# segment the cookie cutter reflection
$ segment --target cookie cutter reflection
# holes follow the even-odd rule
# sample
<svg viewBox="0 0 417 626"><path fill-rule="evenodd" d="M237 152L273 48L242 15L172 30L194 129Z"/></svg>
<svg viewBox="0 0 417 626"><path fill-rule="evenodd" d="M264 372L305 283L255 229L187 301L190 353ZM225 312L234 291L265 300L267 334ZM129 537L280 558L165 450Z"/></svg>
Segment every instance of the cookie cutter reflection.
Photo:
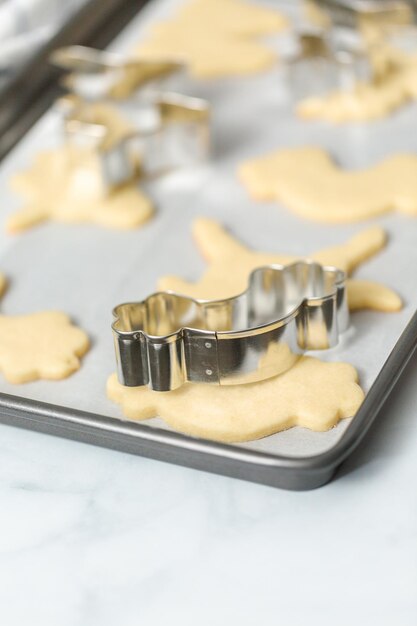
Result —
<svg viewBox="0 0 417 626"><path fill-rule="evenodd" d="M210 107L207 101L167 90L167 86L184 70L184 64L168 60L152 61L127 58L80 46L73 46L56 50L51 59L52 63L71 72L62 81L71 94L58 101L58 107L63 119L65 139L70 143L94 152L98 158L105 188L112 189L139 176L156 176L175 168L193 165L206 159L210 148Z"/></svg>
<svg viewBox="0 0 417 626"><path fill-rule="evenodd" d="M332 267L324 267L315 262L301 261L287 266L275 265L258 268L251 273L247 290L235 297L219 300L200 300L169 292L155 293L142 302L127 303L117 306L113 312L115 320L112 326L114 338L119 381L126 386L147 385L155 391L174 390L186 382L231 385L261 381L287 371L305 350L327 350L338 343L340 334L348 327L348 311L344 272Z"/></svg>

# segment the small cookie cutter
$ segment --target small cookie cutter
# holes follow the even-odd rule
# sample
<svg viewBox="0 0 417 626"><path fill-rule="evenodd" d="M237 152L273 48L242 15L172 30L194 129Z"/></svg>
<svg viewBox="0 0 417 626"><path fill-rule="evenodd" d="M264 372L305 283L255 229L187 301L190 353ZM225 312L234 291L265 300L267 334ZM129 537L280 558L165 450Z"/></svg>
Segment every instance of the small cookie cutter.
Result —
<svg viewBox="0 0 417 626"><path fill-rule="evenodd" d="M71 72L63 81L72 95L59 99L58 106L64 121L65 138L69 142L93 149L99 160L104 187L109 190L136 178L139 172L146 176L155 176L175 168L198 163L207 159L210 147L210 107L208 101L165 90L168 81L183 71L184 65L175 61L165 60L154 61L124 57L80 46L57 49L50 58L54 64Z"/></svg>
<svg viewBox="0 0 417 626"><path fill-rule="evenodd" d="M368 48L365 44L359 32L350 29L332 28L327 30L310 27L297 31L295 49L287 56L286 63L288 79L292 92L299 97L304 97L315 94L323 94L331 90L350 91L360 82L372 80L373 70Z"/></svg>
<svg viewBox="0 0 417 626"><path fill-rule="evenodd" d="M368 24L372 24L376 26L402 26L409 21L415 21L417 10L417 4L416 0L308 0L308 3L326 15L331 25L358 29L362 26L363 20L367 20Z"/></svg>
<svg viewBox="0 0 417 626"><path fill-rule="evenodd" d="M381 44L393 42L396 38L401 42L407 35L407 42L414 40L417 46L417 31L415 27L417 12L417 3L412 0L309 0L309 4L321 11L326 18L327 24L321 26L307 25L296 31L295 49L291 50L287 57L288 78L292 91L299 97L325 93L332 90L351 91L358 83L376 80L385 72L385 61L377 54ZM364 29L365 23L368 27L366 37ZM406 22L407 17L412 24ZM371 26L376 27L369 32Z"/></svg>
<svg viewBox="0 0 417 626"><path fill-rule="evenodd" d="M301 261L287 266L275 265L258 268L251 273L247 290L235 297L219 300L198 300L171 292L157 292L141 302L121 304L114 309L113 332L119 382L126 386L146 386L156 391L175 390L185 383L216 383L220 385L233 385L260 381L282 373L293 365L298 355L307 350L322 350L335 346L348 325L348 311L344 272L333 267L324 267L314 261Z"/></svg>

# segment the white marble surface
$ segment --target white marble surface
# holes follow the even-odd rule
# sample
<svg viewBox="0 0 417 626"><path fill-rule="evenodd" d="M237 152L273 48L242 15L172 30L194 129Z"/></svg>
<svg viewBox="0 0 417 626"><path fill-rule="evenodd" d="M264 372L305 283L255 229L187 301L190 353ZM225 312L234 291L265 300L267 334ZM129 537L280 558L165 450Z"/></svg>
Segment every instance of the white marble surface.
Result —
<svg viewBox="0 0 417 626"><path fill-rule="evenodd" d="M281 624L285 626L321 625L415 626L417 611L417 396L415 385L417 362L415 358L362 448L349 460L337 480L319 490L301 493L286 492L203 473L7 427L0 427L0 593L1 623L8 626L106 626L225 625Z"/></svg>

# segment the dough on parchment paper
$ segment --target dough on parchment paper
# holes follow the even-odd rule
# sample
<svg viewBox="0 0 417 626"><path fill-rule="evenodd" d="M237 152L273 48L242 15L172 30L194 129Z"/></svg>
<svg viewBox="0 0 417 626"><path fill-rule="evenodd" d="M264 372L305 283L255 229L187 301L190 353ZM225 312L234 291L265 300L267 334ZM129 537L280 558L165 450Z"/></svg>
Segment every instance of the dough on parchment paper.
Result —
<svg viewBox="0 0 417 626"><path fill-rule="evenodd" d="M39 379L56 380L66 378L80 368L80 359L89 349L89 340L85 332L72 324L68 316L62 312L52 311L44 311L31 314L21 315L0 315L0 371L8 382L16 384L34 381Z"/></svg>
<svg viewBox="0 0 417 626"><path fill-rule="evenodd" d="M303 217L322 222L337 223L352 222L370 218L395 210L404 214L417 216L417 156L412 154L396 154L388 157L374 166L360 170L346 171L339 167L325 150L315 147L298 147L278 150L268 155L253 159L241 164L238 170L239 177L251 196L256 200L265 201L277 201Z"/></svg>
<svg viewBox="0 0 417 626"><path fill-rule="evenodd" d="M187 384L174 391L157 392L144 387L125 387L118 382L116 374L111 375L107 384L107 393L109 398L120 405L125 416L133 420L142 420L159 416L171 427L185 434L225 442L242 442L261 438L295 426L300 426L317 431L325 431L336 425L339 420L354 416L365 396L357 382L357 372L351 365L343 363L326 363L311 357L301 357L290 370L280 375L261 382L245 385L225 386L201 384Z"/></svg>
<svg viewBox="0 0 417 626"><path fill-rule="evenodd" d="M311 258L324 265L334 266L351 274L359 266L384 248L387 241L386 233L380 226L374 226L361 231L343 243L308 254L298 256L282 253L266 253L253 251L233 237L217 221L206 218L198 218L193 224L193 234L199 249L208 263L207 269L198 281L193 282L174 276L167 276L160 279L157 286L161 290L170 290L196 298L207 299L216 299L234 296L247 289L249 273L258 267L271 264L290 264L302 258ZM349 306L351 310L371 309L383 312L395 312L402 308L401 298L389 287L372 281L349 278L347 282Z"/></svg>
<svg viewBox="0 0 417 626"><path fill-rule="evenodd" d="M59 380L67 377L79 369L81 365L80 359L88 352L90 345L89 338L85 332L73 324L66 314L56 311L43 311L30 314L18 315L8 315L0 314L0 372L8 382L17 384L29 382L41 379L50 380ZM0 272L0 297L7 290L7 278Z"/></svg>
<svg viewBox="0 0 417 626"><path fill-rule="evenodd" d="M206 79L251 74L268 69L278 61L274 51L259 40L260 37L279 33L288 27L288 22L278 11L240 0L189 0L169 19L154 25L145 39L136 48L134 52L145 58L169 58L181 60L187 64L191 75L199 79Z"/></svg>
<svg viewBox="0 0 417 626"><path fill-rule="evenodd" d="M138 187L136 181L130 182L110 192L104 191L98 160L92 152L65 145L55 149L39 153L29 169L14 176L11 180L12 188L26 199L23 207L11 215L6 222L7 232L18 233L44 221L51 220L70 223L79 223L88 222L115 229L128 229L137 228L150 219L154 212L151 201Z"/></svg>
<svg viewBox="0 0 417 626"><path fill-rule="evenodd" d="M79 223L88 222L115 229L131 229L139 227L153 216L154 210L151 200L138 188L137 180L132 180L109 191L103 183L101 165L95 149L82 148L72 143L67 143L56 148L41 152L35 158L32 165L28 169L13 176L11 180L11 187L26 200L23 207L9 217L6 223L6 229L11 233L20 232L46 220L53 220L70 223ZM110 149L130 136L134 130L132 126L114 106L101 103L89 103L81 106L68 96L66 108L73 107L78 120L84 123L102 126L104 134L100 141L100 149L105 150ZM140 172L139 158L135 168Z"/></svg>
<svg viewBox="0 0 417 626"><path fill-rule="evenodd" d="M378 78L372 81L358 83L351 91L340 91L336 90L326 94L308 97L297 104L296 111L299 117L308 120L319 119L335 123L354 122L365 122L385 117L407 103L417 99L417 54L411 54L396 50L392 50L376 61L385 68Z"/></svg>

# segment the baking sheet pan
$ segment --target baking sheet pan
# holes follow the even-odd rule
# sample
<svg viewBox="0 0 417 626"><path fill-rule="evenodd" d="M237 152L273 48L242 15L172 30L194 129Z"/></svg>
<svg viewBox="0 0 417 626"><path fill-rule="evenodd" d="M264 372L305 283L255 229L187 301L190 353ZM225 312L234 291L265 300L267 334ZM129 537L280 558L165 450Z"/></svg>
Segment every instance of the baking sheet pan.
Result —
<svg viewBox="0 0 417 626"><path fill-rule="evenodd" d="M11 282L2 304L3 314L17 314L49 309L65 310L90 336L93 344L79 372L62 382L41 381L19 386L10 385L0 378L0 392L18 397L0 399L3 411L0 420L45 430L91 440L105 439L108 445L211 470L289 487L306 488L325 481L324 465L310 460L340 450L340 441L349 441L361 420L345 420L327 433L316 433L298 427L258 441L232 446L223 446L176 435L157 417L138 426L122 420L121 409L106 398L105 382L114 369L113 343L110 328L112 307L118 303L142 298L154 290L158 277L174 273L191 280L197 279L206 266L191 237L191 220L200 215L212 217L223 223L235 236L255 249L304 255L325 246L334 245L376 222L387 229L390 239L387 248L361 267L355 276L383 282L397 289L406 302L401 313L358 312L352 315L350 332L340 346L319 356L330 361L348 361L358 369L362 386L367 392L417 307L417 221L394 213L374 221L340 226L318 224L301 219L274 203L253 203L235 176L237 165L243 160L282 147L311 144L329 149L344 168L366 167L395 152L417 152L417 105L408 105L389 118L367 124L330 125L326 123L301 121L293 114L293 102L286 89L283 70L278 68L254 77L203 82L186 81L188 93L209 98L213 106L213 157L211 163L191 170L176 172L145 185L156 206L158 215L143 228L129 232L106 230L93 225L44 224L15 237L4 234L5 218L20 206L21 201L8 187L9 176L27 166L38 151L55 145L60 141L59 121L53 112L47 112L0 165L0 188L2 203L0 230L0 268ZM169 13L177 2L157 0L147 5L110 47L115 50L128 51L152 21ZM412 351L412 326L405 345L401 345L384 376L394 379ZM285 467L295 473L297 463L305 482L272 477L272 472ZM250 471L244 472L238 462L250 459ZM261 464L271 471L271 479L262 477ZM289 3L268 3L288 11ZM378 403L374 401L367 414L374 413ZM305 476L309 466L311 470L311 486ZM43 407L43 402L54 406L50 409Z"/></svg>

